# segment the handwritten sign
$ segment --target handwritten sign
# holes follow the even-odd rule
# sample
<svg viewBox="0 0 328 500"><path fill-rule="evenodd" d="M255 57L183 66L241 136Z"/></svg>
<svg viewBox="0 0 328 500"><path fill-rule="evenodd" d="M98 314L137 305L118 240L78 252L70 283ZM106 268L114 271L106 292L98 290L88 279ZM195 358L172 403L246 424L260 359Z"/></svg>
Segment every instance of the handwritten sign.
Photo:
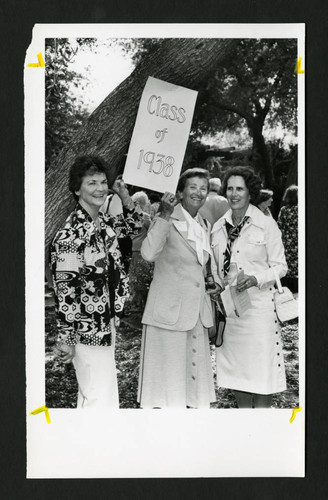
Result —
<svg viewBox="0 0 328 500"><path fill-rule="evenodd" d="M148 77L140 102L135 125L131 140L124 172L122 177L126 183L142 187L163 193L167 191L175 193L182 165L189 134L197 95L195 91L154 78Z"/></svg>

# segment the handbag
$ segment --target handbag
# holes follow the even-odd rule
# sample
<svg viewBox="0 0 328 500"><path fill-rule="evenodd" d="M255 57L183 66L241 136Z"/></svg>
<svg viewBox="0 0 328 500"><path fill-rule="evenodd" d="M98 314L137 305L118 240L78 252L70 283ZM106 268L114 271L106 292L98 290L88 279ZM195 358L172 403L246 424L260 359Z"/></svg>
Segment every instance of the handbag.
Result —
<svg viewBox="0 0 328 500"><path fill-rule="evenodd" d="M211 299L212 308L212 312L213 326L208 329L208 333L210 344L220 348L223 342L223 335L225 327L226 321L224 314L221 311L219 307L219 300L215 301ZM206 266L206 272L205 283L206 289L210 289L216 286L211 271L211 256L209 256ZM223 311L223 306L221 303Z"/></svg>
<svg viewBox="0 0 328 500"><path fill-rule="evenodd" d="M217 301L212 301L212 308L213 326L208 329L209 340L211 345L215 345L216 347L220 347L223 343L223 336L226 324L226 319L224 315L219 309Z"/></svg>
<svg viewBox="0 0 328 500"><path fill-rule="evenodd" d="M297 318L298 316L298 303L295 299L291 291L286 287L282 287L279 276L276 270L273 267L277 288L278 290L274 294L274 299L277 317L281 323L287 322Z"/></svg>

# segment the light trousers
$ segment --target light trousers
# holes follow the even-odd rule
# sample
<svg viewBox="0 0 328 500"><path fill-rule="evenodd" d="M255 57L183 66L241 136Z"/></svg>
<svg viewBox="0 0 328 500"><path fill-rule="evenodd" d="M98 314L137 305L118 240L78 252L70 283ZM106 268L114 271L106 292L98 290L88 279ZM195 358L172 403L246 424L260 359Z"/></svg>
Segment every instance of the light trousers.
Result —
<svg viewBox="0 0 328 500"><path fill-rule="evenodd" d="M119 409L119 404L118 388L114 352L115 346L91 346L78 343L75 347L75 355L73 359L79 389L78 393L77 408L93 409L94 408L104 408Z"/></svg>

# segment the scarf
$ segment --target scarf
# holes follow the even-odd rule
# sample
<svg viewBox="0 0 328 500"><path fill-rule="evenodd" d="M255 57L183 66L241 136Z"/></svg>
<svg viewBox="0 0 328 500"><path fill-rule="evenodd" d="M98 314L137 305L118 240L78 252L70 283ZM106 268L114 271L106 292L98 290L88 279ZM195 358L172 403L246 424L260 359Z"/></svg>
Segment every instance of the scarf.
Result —
<svg viewBox="0 0 328 500"><path fill-rule="evenodd" d="M233 241L239 236L242 229L245 224L249 218L249 216L245 216L241 222L236 226L232 226L227 220L226 223L226 228L228 236L227 245L224 255L224 275L225 277L228 273L230 269L231 253L231 249Z"/></svg>

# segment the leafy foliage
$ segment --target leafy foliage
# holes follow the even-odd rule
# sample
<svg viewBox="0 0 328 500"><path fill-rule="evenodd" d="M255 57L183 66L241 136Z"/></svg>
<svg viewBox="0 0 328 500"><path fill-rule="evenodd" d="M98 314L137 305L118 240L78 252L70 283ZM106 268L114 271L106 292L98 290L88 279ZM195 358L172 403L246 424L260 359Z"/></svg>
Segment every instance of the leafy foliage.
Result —
<svg viewBox="0 0 328 500"><path fill-rule="evenodd" d="M199 93L198 105L193 125L196 135L213 134L227 129L233 132L239 132L246 126L253 141L253 164L258 171L262 171L267 185L273 185L272 167L263 136L263 127L272 128L279 127L287 129L291 133L296 133L297 113L297 77L294 71L297 46L295 39L246 39L239 42L234 56L225 67L214 69L213 73Z"/></svg>
<svg viewBox="0 0 328 500"><path fill-rule="evenodd" d="M253 143L253 151L252 164L258 171L263 173L265 183L272 186L274 182L273 168L266 146L263 134L264 126L268 130L278 127L286 130L291 134L296 134L297 112L297 77L294 71L297 53L297 39L241 39L232 58L218 68L213 68L212 72L206 75L202 85L198 89L198 97L191 132L191 140L194 141L207 135L214 136L221 132L242 136L246 128ZM138 39L133 41L130 47L133 51L133 60L137 64L159 47L163 40L159 39Z"/></svg>
<svg viewBox="0 0 328 500"><path fill-rule="evenodd" d="M195 130L200 134L217 132L227 127L234 129L242 124L248 125L251 133L253 121L260 118L264 122L266 118L269 125L274 126L280 124L294 132L296 126L297 84L297 78L294 70L296 59L296 40L292 39L268 39L246 39L239 42L234 57L225 66L214 70L212 76L206 80L206 84L200 92L198 104L199 108L197 119L194 124Z"/></svg>
<svg viewBox="0 0 328 500"><path fill-rule="evenodd" d="M297 112L297 76L294 72L297 53L297 39L240 39L233 56L207 74L202 83L198 88L198 97L191 132L191 142L206 136L216 136L218 132L231 134L232 142L234 137L244 136L247 129L253 144L251 163L263 176L264 183L268 186L274 187L273 165L265 142L263 130L285 129L291 134L296 134ZM95 51L101 45L120 48L122 52L130 57L136 67L146 58L160 48L165 39L147 38L126 38L105 40L87 39L50 39L46 40L46 168L61 149L72 137L88 114L85 105L69 92L71 86L86 88L88 84L87 78L71 70L70 64L79 50L88 47Z"/></svg>
<svg viewBox="0 0 328 500"><path fill-rule="evenodd" d="M77 97L70 92L70 85L79 86L84 90L89 83L84 76L70 69L70 65L78 51L85 45L89 46L93 43L93 39L76 39L75 48L69 39L51 39L46 39L45 48L45 66L46 70L45 75L45 154L46 170L62 148L72 137L82 123L83 119L88 116L86 109L82 101L78 101Z"/></svg>

